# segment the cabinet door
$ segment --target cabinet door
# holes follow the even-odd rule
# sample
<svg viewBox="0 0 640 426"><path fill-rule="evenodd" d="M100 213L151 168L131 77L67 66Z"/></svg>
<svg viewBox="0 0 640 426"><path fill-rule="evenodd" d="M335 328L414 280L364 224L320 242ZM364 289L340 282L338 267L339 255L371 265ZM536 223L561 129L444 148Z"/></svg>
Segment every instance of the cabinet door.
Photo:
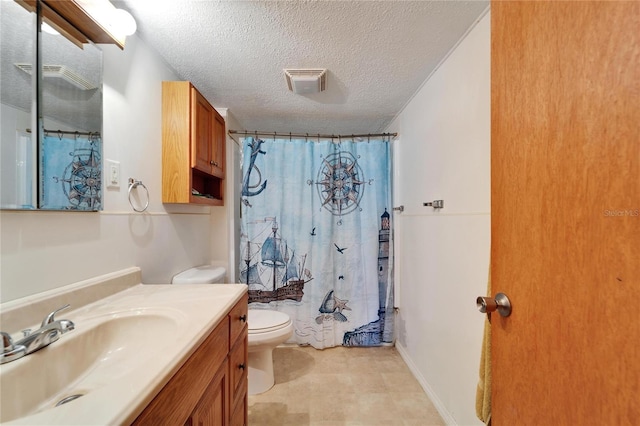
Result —
<svg viewBox="0 0 640 426"><path fill-rule="evenodd" d="M214 141L213 133L215 117L216 113L213 108L209 103L193 86L191 89L192 103L192 121L191 125L192 133L191 137L192 143L192 167L205 173L210 174L212 169L213 160L212 159L212 148Z"/></svg>
<svg viewBox="0 0 640 426"><path fill-rule="evenodd" d="M247 390L247 386L245 383L244 389L244 393L242 397L242 400L237 403L231 415L229 422L230 426L248 426L248 413Z"/></svg>
<svg viewBox="0 0 640 426"><path fill-rule="evenodd" d="M194 410L186 424L190 426L224 426L228 424L228 392L229 386L227 372L227 363L225 359L224 364L213 379Z"/></svg>
<svg viewBox="0 0 640 426"><path fill-rule="evenodd" d="M246 331L245 331L243 336L234 345L229 354L229 378L232 402L234 405L237 398L241 397L241 391L246 384L248 375L248 342Z"/></svg>
<svg viewBox="0 0 640 426"><path fill-rule="evenodd" d="M213 120L214 124L212 154L213 161L211 170L213 175L224 179L225 149L226 139L224 119L214 110L214 116Z"/></svg>

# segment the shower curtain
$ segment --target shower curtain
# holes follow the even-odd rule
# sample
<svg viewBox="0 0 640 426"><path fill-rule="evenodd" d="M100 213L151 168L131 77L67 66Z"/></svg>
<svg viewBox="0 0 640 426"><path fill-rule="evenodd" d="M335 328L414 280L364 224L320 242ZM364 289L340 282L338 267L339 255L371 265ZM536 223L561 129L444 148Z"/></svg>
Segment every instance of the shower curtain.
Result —
<svg viewBox="0 0 640 426"><path fill-rule="evenodd" d="M77 135L69 138L61 135L45 135L42 146L41 159L41 179L40 208L56 210L79 210L96 211L102 209L101 194L102 168L101 154L102 150L101 139L96 133L86 136Z"/></svg>
<svg viewBox="0 0 640 426"><path fill-rule="evenodd" d="M243 138L243 164L240 281L249 285L250 309L271 309L287 313L292 318L294 333L289 342L310 345L319 349L335 346L375 346L393 343L393 289L391 228L391 143L381 139L343 139L323 140L260 138Z"/></svg>

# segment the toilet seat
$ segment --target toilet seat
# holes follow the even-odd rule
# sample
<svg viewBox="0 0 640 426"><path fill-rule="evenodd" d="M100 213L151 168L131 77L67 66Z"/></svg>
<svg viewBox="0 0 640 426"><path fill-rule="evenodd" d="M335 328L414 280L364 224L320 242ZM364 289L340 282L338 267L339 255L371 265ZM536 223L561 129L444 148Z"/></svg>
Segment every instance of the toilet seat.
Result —
<svg viewBox="0 0 640 426"><path fill-rule="evenodd" d="M253 309L249 309L248 314L248 331L249 335L272 332L286 328L292 323L290 317L286 314L277 311Z"/></svg>

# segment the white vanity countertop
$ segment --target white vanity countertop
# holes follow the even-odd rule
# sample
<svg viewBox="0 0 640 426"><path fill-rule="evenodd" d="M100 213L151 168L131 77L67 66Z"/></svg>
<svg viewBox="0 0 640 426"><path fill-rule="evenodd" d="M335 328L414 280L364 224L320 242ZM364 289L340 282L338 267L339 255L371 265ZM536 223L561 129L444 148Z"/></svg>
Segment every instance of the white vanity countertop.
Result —
<svg viewBox="0 0 640 426"><path fill-rule="evenodd" d="M42 410L30 415L13 420L8 424L41 425L93 425L129 424L134 420L230 310L247 291L247 286L242 284L194 285L159 285L139 284L74 310L60 312L56 317L72 320L76 329L61 336L58 341L43 349L18 360L2 365L2 375L10 378L11 371L24 372L26 366L50 364L51 371L57 371L59 362L88 366L75 375L63 392L53 395ZM76 393L85 393L80 398L52 409L58 399ZM27 383L24 388L14 389L26 395L39 383ZM7 378L2 392L11 392ZM55 347L62 355L58 358L53 355ZM89 361L82 357L93 357Z"/></svg>

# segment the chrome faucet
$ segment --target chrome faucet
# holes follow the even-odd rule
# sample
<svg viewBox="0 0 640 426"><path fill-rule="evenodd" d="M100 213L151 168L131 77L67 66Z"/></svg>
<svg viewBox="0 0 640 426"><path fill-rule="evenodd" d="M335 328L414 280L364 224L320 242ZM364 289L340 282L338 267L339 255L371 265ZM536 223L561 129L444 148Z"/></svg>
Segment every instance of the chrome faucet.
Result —
<svg viewBox="0 0 640 426"><path fill-rule="evenodd" d="M33 332L25 331L25 336L21 339L14 343L9 334L1 331L3 343L3 351L0 357L0 364L9 362L27 355L49 345L59 339L61 335L74 329L75 325L72 321L64 319L60 320L55 320L55 314L71 306L68 304L48 314L42 322L41 327L37 330Z"/></svg>
<svg viewBox="0 0 640 426"><path fill-rule="evenodd" d="M4 332L0 332L2 337L3 345L3 351L0 357L0 363L4 363L12 361L16 359L20 358L26 354L26 348L22 345L15 345L10 335Z"/></svg>

